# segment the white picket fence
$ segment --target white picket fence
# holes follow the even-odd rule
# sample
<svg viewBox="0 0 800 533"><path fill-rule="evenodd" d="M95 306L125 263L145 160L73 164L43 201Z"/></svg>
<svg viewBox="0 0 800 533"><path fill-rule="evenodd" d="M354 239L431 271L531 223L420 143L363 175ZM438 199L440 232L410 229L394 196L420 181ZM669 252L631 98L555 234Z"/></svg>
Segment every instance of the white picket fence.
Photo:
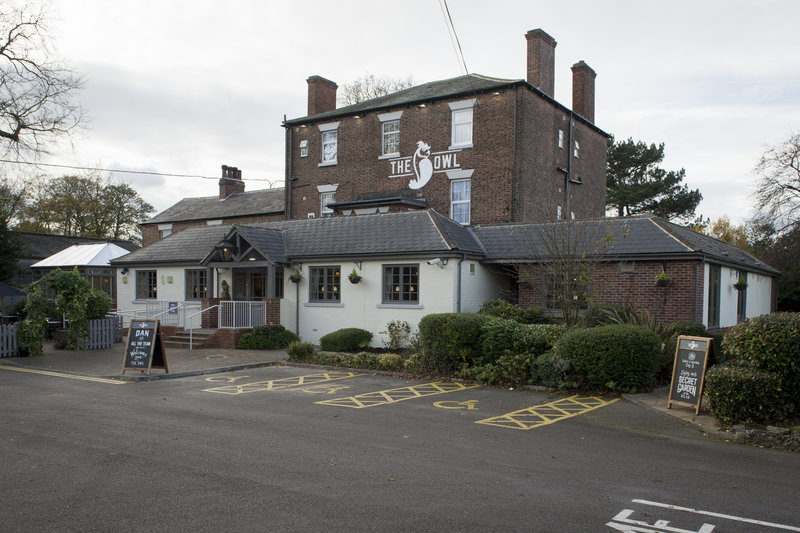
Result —
<svg viewBox="0 0 800 533"><path fill-rule="evenodd" d="M16 333L17 324L0 324L0 358L16 356L17 355L18 347Z"/></svg>

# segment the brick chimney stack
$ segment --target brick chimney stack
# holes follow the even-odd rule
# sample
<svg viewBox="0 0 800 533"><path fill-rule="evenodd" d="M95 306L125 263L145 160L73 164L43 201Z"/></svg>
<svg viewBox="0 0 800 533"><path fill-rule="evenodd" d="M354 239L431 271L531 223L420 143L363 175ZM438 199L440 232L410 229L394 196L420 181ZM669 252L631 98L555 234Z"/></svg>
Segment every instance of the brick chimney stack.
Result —
<svg viewBox="0 0 800 533"><path fill-rule="evenodd" d="M308 116L335 110L336 108L336 95L338 87L336 83L316 75L307 78L308 88Z"/></svg>
<svg viewBox="0 0 800 533"><path fill-rule="evenodd" d="M554 95L554 78L555 56L555 48L557 44L553 38L541 29L535 29L530 31L525 35L527 42L527 82L540 90L552 98Z"/></svg>
<svg viewBox="0 0 800 533"><path fill-rule="evenodd" d="M242 172L238 168L225 165L222 165L222 176L219 182L219 198L224 199L235 193L241 193L245 191L245 183L241 178Z"/></svg>
<svg viewBox="0 0 800 533"><path fill-rule="evenodd" d="M573 102L572 107L574 112L582 116L594 124L595 112L595 78L597 73L582 60L572 66L573 78Z"/></svg>

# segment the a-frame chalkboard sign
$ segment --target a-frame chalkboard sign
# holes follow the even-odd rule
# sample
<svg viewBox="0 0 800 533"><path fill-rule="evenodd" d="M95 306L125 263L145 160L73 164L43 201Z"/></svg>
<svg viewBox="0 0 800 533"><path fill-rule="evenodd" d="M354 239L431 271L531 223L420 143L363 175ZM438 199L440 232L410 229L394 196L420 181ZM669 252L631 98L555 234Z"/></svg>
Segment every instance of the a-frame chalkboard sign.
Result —
<svg viewBox="0 0 800 533"><path fill-rule="evenodd" d="M709 355L713 353L714 345L712 338L685 336L678 336L677 344L668 405L670 409L673 403L686 406L695 407L695 414L699 414L703 388L705 371L708 361Z"/></svg>
<svg viewBox="0 0 800 533"><path fill-rule="evenodd" d="M168 368L163 336L159 320L133 320L130 324L124 358L122 374L127 370L138 370L150 374L151 369L156 368L164 369L168 373Z"/></svg>

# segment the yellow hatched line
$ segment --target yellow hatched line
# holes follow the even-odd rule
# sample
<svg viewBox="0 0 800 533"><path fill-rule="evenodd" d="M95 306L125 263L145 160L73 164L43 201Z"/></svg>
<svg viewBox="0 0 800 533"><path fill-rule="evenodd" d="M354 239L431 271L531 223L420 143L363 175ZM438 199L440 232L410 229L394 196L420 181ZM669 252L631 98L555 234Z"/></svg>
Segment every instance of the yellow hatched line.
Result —
<svg viewBox="0 0 800 533"><path fill-rule="evenodd" d="M479 387L479 385L466 385L459 383L434 382L426 384L392 389L361 394L356 396L339 398L315 402L316 404L355 408L359 409L390 404L412 399L465 390Z"/></svg>
<svg viewBox="0 0 800 533"><path fill-rule="evenodd" d="M335 371L329 371L315 374L263 381L216 387L207 389L203 389L203 391L223 394L233 395L281 389L297 386L306 386L360 376L365 374L351 372Z"/></svg>
<svg viewBox="0 0 800 533"><path fill-rule="evenodd" d="M0 369L21 372L71 379L86 381L109 384L124 384L129 383L126 381L106 378L102 378L69 374L50 371L30 369L2 365Z"/></svg>
<svg viewBox="0 0 800 533"><path fill-rule="evenodd" d="M554 401L549 403L531 407L512 412L499 416L477 421L475 423L514 429L527 430L546 425L582 414L616 402L618 399L607 401L597 397L581 397L576 395L571 397Z"/></svg>

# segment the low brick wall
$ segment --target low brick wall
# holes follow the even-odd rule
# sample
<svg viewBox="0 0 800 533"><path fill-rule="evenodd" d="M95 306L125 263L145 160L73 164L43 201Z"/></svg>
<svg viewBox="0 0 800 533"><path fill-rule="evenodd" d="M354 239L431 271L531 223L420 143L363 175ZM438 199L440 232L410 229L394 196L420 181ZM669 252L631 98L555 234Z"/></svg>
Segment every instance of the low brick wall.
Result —
<svg viewBox="0 0 800 533"><path fill-rule="evenodd" d="M235 348L239 338L244 334L252 331L251 327L242 329L217 329L214 340L214 347L221 348Z"/></svg>

